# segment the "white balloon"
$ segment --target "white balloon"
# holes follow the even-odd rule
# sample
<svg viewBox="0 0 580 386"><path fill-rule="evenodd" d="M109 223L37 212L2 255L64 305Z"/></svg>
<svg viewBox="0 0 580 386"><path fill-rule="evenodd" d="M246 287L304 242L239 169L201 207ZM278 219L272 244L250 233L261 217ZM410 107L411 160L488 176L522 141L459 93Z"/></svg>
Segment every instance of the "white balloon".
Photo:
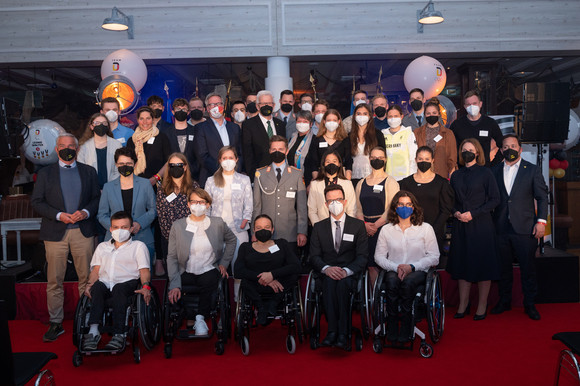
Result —
<svg viewBox="0 0 580 386"><path fill-rule="evenodd" d="M436 96L441 93L445 86L446 82L446 71L442 64L437 60L428 56L422 56L412 61L407 67L404 74L404 83L408 92L414 88L418 88L423 89L426 99Z"/></svg>
<svg viewBox="0 0 580 386"><path fill-rule="evenodd" d="M114 75L121 75L127 77L133 84L138 92L142 89L147 80L147 69L145 63L138 55L131 51L126 49L121 49L109 54L103 61L101 68L101 78L104 79L109 76Z"/></svg>
<svg viewBox="0 0 580 386"><path fill-rule="evenodd" d="M66 132L59 124L51 120L45 119L33 121L29 126L28 135L25 140L23 146L26 158L35 164L42 165L48 165L57 162L58 156L55 150L57 137ZM26 129L23 133L26 137Z"/></svg>
<svg viewBox="0 0 580 386"><path fill-rule="evenodd" d="M580 119L576 113L572 110L570 110L570 119L569 123L568 136L564 144L564 150L568 150L576 145L580 139Z"/></svg>

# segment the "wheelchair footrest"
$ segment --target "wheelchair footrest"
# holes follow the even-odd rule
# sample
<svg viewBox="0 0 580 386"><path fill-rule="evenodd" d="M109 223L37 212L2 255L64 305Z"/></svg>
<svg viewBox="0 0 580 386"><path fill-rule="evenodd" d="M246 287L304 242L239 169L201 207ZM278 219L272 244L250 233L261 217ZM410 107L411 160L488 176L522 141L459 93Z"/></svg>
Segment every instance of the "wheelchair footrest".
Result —
<svg viewBox="0 0 580 386"><path fill-rule="evenodd" d="M186 328L188 329L183 329L179 330L177 335L176 338L180 340L206 339L212 337L213 333L211 332L205 335L195 335L195 331L194 329Z"/></svg>

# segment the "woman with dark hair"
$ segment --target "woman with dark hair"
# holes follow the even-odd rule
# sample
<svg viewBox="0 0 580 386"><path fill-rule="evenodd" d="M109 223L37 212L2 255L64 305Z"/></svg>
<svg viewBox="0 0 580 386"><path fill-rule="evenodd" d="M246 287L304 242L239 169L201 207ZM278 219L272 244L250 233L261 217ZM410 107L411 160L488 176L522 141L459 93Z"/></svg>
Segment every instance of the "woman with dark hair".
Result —
<svg viewBox="0 0 580 386"><path fill-rule="evenodd" d="M413 331L411 309L418 286L425 282L428 270L439 263L439 251L433 228L427 223L423 222L423 211L412 192L400 191L393 198L387 214L388 224L381 229L374 258L377 264L386 271L384 279L387 297L387 341L404 343L411 340ZM400 310L401 315L400 324L400 332L398 316Z"/></svg>
<svg viewBox="0 0 580 386"><path fill-rule="evenodd" d="M485 168L485 157L480 142L473 138L463 140L460 146L459 163L464 167L453 173L450 183L455 193L455 202L453 210L454 219L449 257L446 268L452 278L459 281L459 306L454 318L462 318L470 312L469 297L472 283L476 282L478 286L479 297L477 310L474 316L474 320L484 320L487 314L487 300L492 280L499 280L501 275L500 257L498 252L494 227L491 212L500 202L500 195L495 178L489 168Z"/></svg>
<svg viewBox="0 0 580 386"><path fill-rule="evenodd" d="M355 217L356 199L354 189L351 182L347 180L343 171L343 166L340 154L336 151L329 150L323 155L320 166L319 172L316 179L311 182L307 203L309 220L312 225L319 221L329 217L329 211L325 204L324 189L331 184L337 184L343 187L346 201L345 206L345 212L350 216Z"/></svg>
<svg viewBox="0 0 580 386"><path fill-rule="evenodd" d="M110 182L120 176L115 166L114 155L116 150L123 146L120 142L114 139L110 128L110 124L106 116L100 113L92 114L82 137L79 141L80 148L77 157L77 161L93 167L97 172L100 188L102 189L106 182Z"/></svg>
<svg viewBox="0 0 580 386"><path fill-rule="evenodd" d="M401 189L413 193L424 211L424 221L431 225L434 229L440 250L442 251L445 235L445 225L453 209L454 193L447 179L442 177L434 172L433 167L434 163L433 156L433 151L430 147L422 146L417 151L415 158L418 169L416 173L402 180L399 184Z"/></svg>
<svg viewBox="0 0 580 386"><path fill-rule="evenodd" d="M411 127L402 126L402 119L403 115L401 107L397 105L392 105L387 110L387 122L390 128L382 130L386 147L388 160L386 169L387 173L399 181L408 176L416 172L417 168L415 161L415 155L417 148L416 140Z"/></svg>
<svg viewBox="0 0 580 386"><path fill-rule="evenodd" d="M277 307L282 299L283 291L291 288L296 285L301 266L299 261L286 240L282 239L271 240L274 229L272 219L266 215L258 215L254 221L254 231L257 241L251 243L247 242L240 246L238 258L235 264L236 277L242 280L241 287L248 298L252 300L258 310L257 323L261 325L266 325L272 317L276 316ZM270 300L266 302L262 300L262 295L271 295Z"/></svg>

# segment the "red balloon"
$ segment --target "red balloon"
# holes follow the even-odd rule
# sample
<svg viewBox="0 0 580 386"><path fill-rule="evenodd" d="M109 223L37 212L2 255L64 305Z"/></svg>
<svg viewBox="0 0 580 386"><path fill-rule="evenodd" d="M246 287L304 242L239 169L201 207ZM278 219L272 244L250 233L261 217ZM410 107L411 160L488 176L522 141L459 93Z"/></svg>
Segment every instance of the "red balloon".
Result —
<svg viewBox="0 0 580 386"><path fill-rule="evenodd" d="M567 169L569 166L569 161L565 160L561 161L560 160L560 165L559 167L564 170L568 170Z"/></svg>
<svg viewBox="0 0 580 386"><path fill-rule="evenodd" d="M560 168L561 163L562 162L554 158L549 161L549 168L554 169L554 170Z"/></svg>

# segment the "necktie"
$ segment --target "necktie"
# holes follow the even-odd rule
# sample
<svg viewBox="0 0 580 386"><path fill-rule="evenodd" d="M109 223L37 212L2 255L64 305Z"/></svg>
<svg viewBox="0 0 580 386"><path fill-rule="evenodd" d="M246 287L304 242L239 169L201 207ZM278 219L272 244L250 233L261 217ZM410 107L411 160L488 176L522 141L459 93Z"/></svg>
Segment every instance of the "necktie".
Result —
<svg viewBox="0 0 580 386"><path fill-rule="evenodd" d="M281 178L281 170L280 168L276 168L277 173L276 177L278 182L280 182Z"/></svg>
<svg viewBox="0 0 580 386"><path fill-rule="evenodd" d="M418 116L416 117L418 122L419 126L421 126L422 118L422 116Z"/></svg>
<svg viewBox="0 0 580 386"><path fill-rule="evenodd" d="M287 124L288 117L286 115L284 118L284 123Z"/></svg>
<svg viewBox="0 0 580 386"><path fill-rule="evenodd" d="M268 120L267 123L267 130L268 136L270 139L273 135L273 130L271 126L271 121Z"/></svg>
<svg viewBox="0 0 580 386"><path fill-rule="evenodd" d="M340 221L335 221L336 226L335 237L335 241L334 246L337 253L339 252L341 241L341 234Z"/></svg>

